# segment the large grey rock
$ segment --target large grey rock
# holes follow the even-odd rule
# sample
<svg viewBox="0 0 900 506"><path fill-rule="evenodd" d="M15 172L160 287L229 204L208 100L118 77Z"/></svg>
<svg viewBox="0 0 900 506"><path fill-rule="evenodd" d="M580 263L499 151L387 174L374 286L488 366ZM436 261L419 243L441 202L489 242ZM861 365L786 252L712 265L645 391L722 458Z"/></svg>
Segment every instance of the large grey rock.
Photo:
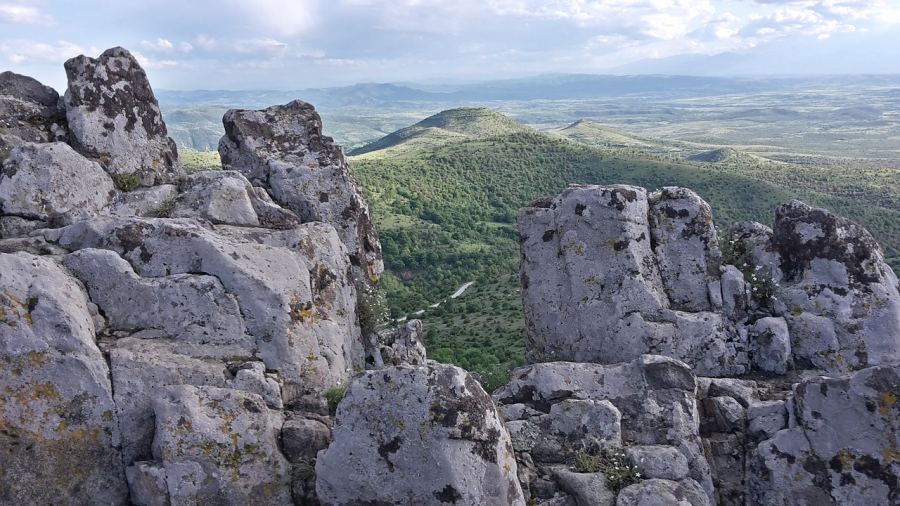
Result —
<svg viewBox="0 0 900 506"><path fill-rule="evenodd" d="M143 297L151 303L155 293L174 298L175 305L160 309L160 314L137 314L144 309L127 301L97 300L121 313L118 321L127 330L150 329L183 342L182 353L198 357L235 355L264 361L267 369L279 372L284 380L284 402L316 402L319 409L326 409L320 394L332 387L345 382L355 369L363 367L363 351L355 310L355 290L348 276L349 266L345 249L331 226L319 223L306 224L287 230L218 226L213 231L191 220L120 218L99 218L44 232L48 239L72 251L90 248L111 250L126 260L134 271L134 276L122 264L90 272L106 272L113 279L120 279L135 287L135 297ZM243 320L245 336L236 320L238 313ZM200 323L217 324L204 329Z"/></svg>
<svg viewBox="0 0 900 506"><path fill-rule="evenodd" d="M650 206L649 213L654 252L659 266L663 284L672 308L688 311L708 311L716 309L711 296L721 300L719 282L721 255L718 246L718 240L710 206L691 190L675 187L666 187L649 196Z"/></svg>
<svg viewBox="0 0 900 506"><path fill-rule="evenodd" d="M0 214L11 215L32 220L52 220L59 222L97 215L111 200L115 194L115 188L111 180L98 164L85 158L64 143L46 143L42 144L27 144L12 150L10 155L3 163L0 175Z"/></svg>
<svg viewBox="0 0 900 506"><path fill-rule="evenodd" d="M702 216L706 205L689 197L687 190L667 189L671 199L655 196L656 235L667 242L658 249L664 260L666 280L660 275L659 260L651 244L650 206L645 189L628 186L571 186L556 198L538 202L520 212L518 223L522 253L521 276L528 337L528 357L530 361L572 360L582 362L614 363L632 360L645 353L666 355L688 362L702 375L740 374L747 371L746 338L717 312L683 312L670 307L665 282L675 291L682 307L694 306L685 302L690 294L703 293L702 307L712 307L710 293L722 290L708 272L718 269L718 256L708 224ZM697 226L687 217L662 222L667 208L674 211L693 204ZM684 238L683 231L698 227L698 233ZM696 253L703 257L697 263L688 259Z"/></svg>
<svg viewBox="0 0 900 506"><path fill-rule="evenodd" d="M249 354L255 343L244 327L239 305L234 295L228 292L217 278L209 275L177 274L169 276L141 278L128 262L113 250L86 248L67 255L63 262L88 288L92 301L100 307L112 330L127 332L142 338L168 338L184 342L182 353L198 355L213 353L212 348L221 347L220 354L244 352ZM202 348L205 350L192 353L191 348Z"/></svg>
<svg viewBox="0 0 900 506"><path fill-rule="evenodd" d="M700 419L696 397L696 379L686 364L667 357L645 355L633 361L614 365L564 362L539 363L513 370L510 383L494 392L494 398L500 405L523 404L543 413L553 413L553 408L568 400L609 401L621 414L621 439L624 445L660 445L677 447L689 464L690 476L702 484L710 498L714 494L709 467L702 452L700 437ZM532 417L509 423L511 430L521 428L536 417Z"/></svg>
<svg viewBox="0 0 900 506"><path fill-rule="evenodd" d="M104 212L109 215L125 217L169 217L174 206L178 193L178 186L171 184L164 184L145 188L140 188L127 192L118 192Z"/></svg>
<svg viewBox="0 0 900 506"><path fill-rule="evenodd" d="M397 328L393 329L379 337L379 351L384 365L425 365L427 357L426 349L424 343L424 326L420 320L410 320L400 324Z"/></svg>
<svg viewBox="0 0 900 506"><path fill-rule="evenodd" d="M766 317L758 320L749 330L750 354L753 367L761 371L776 374L784 374L792 367L790 335L786 321L780 317Z"/></svg>
<svg viewBox="0 0 900 506"><path fill-rule="evenodd" d="M422 367L398 366L365 373L352 382L338 408L334 432L334 441L328 449L320 453L316 464L317 490L320 500L334 506L369 503L374 504L434 504L525 505L517 475L516 462L507 432L498 416L491 399L473 377L461 369L450 365L430 364Z"/></svg>
<svg viewBox="0 0 900 506"><path fill-rule="evenodd" d="M878 366L865 369L843 378L814 378L796 385L791 403L792 427L777 432L772 438L762 442L748 455L748 502L763 505L799 504L895 504L900 502L900 404L900 366Z"/></svg>
<svg viewBox="0 0 900 506"><path fill-rule="evenodd" d="M581 473L575 472L562 465L551 469L554 480L559 484L561 489L574 499L576 506L611 506L615 504L616 494L608 487L606 477L601 473Z"/></svg>
<svg viewBox="0 0 900 506"><path fill-rule="evenodd" d="M653 445L633 446L625 449L627 455L642 477L649 478L657 478L677 481L687 477L689 472L687 459L678 449L670 446Z"/></svg>
<svg viewBox="0 0 900 506"><path fill-rule="evenodd" d="M224 168L240 171L255 185L266 187L275 201L297 214L304 222L321 221L332 224L345 244L352 260L356 279L375 283L383 270L381 249L368 207L341 151L331 138L323 135L321 119L311 104L297 100L281 106L274 106L261 111L229 110L224 117L225 136L220 141L219 150Z"/></svg>
<svg viewBox="0 0 900 506"><path fill-rule="evenodd" d="M156 428L153 444L153 457L165 471L168 494L173 505L186 504L253 504L292 505L290 490L290 466L278 448L277 432L281 425L280 418L275 412L270 412L262 398L257 395L230 389L181 385L163 388L153 399Z"/></svg>
<svg viewBox="0 0 900 506"><path fill-rule="evenodd" d="M136 461L151 459L151 445L155 429L152 400L160 394L160 389L166 385L225 386L226 371L225 364L217 360L192 358L181 354L178 343L167 340L129 338L117 340L115 347L110 352L110 363L115 404L122 436L122 449L123 461L128 465Z"/></svg>
<svg viewBox="0 0 900 506"><path fill-rule="evenodd" d="M72 145L84 155L98 160L108 173L120 175L133 175L143 187L174 181L181 172L175 143L168 135L158 104L145 73L131 53L120 47L107 50L95 59L83 55L70 59L64 64L69 83L64 98Z"/></svg>
<svg viewBox="0 0 900 506"><path fill-rule="evenodd" d="M785 317L790 333L794 360L799 366L834 371L850 371L874 365L900 362L900 296L897 277L891 268L885 263L881 249L869 233L859 225L822 209L812 208L796 200L777 208L774 230L774 245L780 256L785 279L776 296L788 307Z"/></svg>
<svg viewBox="0 0 900 506"><path fill-rule="evenodd" d="M616 502L616 506L707 506L711 503L697 483L689 479L681 482L659 479L648 479L629 486L620 491Z"/></svg>
<svg viewBox="0 0 900 506"><path fill-rule="evenodd" d="M254 188L244 176L234 171L202 171L186 177L180 184L180 193L169 215L173 217L196 217L206 219L213 223L220 224L274 228L292 228L300 223L300 219L292 212L273 203L264 189Z"/></svg>
<svg viewBox="0 0 900 506"><path fill-rule="evenodd" d="M506 422L515 451L527 452L537 461L544 463L568 462L588 443L601 445L605 447L617 447L622 445L621 413L613 404L606 400L578 399L566 399L551 406L549 413L531 417L527 419Z"/></svg>
<svg viewBox="0 0 900 506"><path fill-rule="evenodd" d="M0 151L6 138L6 143L16 144L20 142L41 142L64 141L66 136L66 122L64 113L59 106L59 96L56 91L32 78L7 71L0 73ZM0 162L5 157L0 154Z"/></svg>
<svg viewBox="0 0 900 506"><path fill-rule="evenodd" d="M117 417L106 364L94 341L94 326L88 298L79 284L50 259L18 253L0 255L0 410L0 501L11 504L123 504L128 495L119 447L120 439Z"/></svg>

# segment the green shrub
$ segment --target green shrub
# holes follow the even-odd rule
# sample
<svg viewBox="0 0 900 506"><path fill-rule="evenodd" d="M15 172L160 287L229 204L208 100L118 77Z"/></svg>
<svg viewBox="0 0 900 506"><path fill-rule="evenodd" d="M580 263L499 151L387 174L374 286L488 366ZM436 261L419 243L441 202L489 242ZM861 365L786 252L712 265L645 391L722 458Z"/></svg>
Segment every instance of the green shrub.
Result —
<svg viewBox="0 0 900 506"><path fill-rule="evenodd" d="M329 413L333 416L336 414L337 408L346 393L346 385L339 385L328 390L325 395L328 405Z"/></svg>
<svg viewBox="0 0 900 506"><path fill-rule="evenodd" d="M723 263L732 265L742 272L745 281L748 285L750 290L750 296L764 303L768 303L775 294L775 290L778 286L769 274L760 272L761 267L754 264L751 251L747 243L738 239L733 230L719 233L719 243L723 258Z"/></svg>
<svg viewBox="0 0 900 506"><path fill-rule="evenodd" d="M130 192L138 188L140 184L140 177L134 173L119 173L113 174L111 176L116 186L123 192Z"/></svg>
<svg viewBox="0 0 900 506"><path fill-rule="evenodd" d="M357 309L360 326L363 336L368 336L380 326L388 321L390 313L384 293L378 288L360 282L357 286Z"/></svg>
<svg viewBox="0 0 900 506"><path fill-rule="evenodd" d="M577 453L572 462L572 468L575 472L584 473L603 473L607 481L607 485L612 491L616 492L638 481L641 477L636 466L631 463L622 449L616 448L602 448L594 442L589 442L582 450Z"/></svg>

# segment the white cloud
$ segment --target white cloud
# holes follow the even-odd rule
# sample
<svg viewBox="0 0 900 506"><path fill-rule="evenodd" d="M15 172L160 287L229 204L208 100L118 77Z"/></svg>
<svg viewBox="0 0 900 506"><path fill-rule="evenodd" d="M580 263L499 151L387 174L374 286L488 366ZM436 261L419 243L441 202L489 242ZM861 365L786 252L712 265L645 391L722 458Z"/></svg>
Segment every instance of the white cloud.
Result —
<svg viewBox="0 0 900 506"><path fill-rule="evenodd" d="M287 53L289 48L289 44L272 38L262 38L258 39L253 39L239 40L234 43L234 48L238 53L251 54L255 54L275 58L284 57Z"/></svg>
<svg viewBox="0 0 900 506"><path fill-rule="evenodd" d="M209 36L205 34L199 34L195 39L195 45L205 51L210 51L215 50L218 44L216 39Z"/></svg>
<svg viewBox="0 0 900 506"><path fill-rule="evenodd" d="M147 40L141 41L141 46L147 49L156 51L160 51L165 52L174 50L175 47L173 43L167 39L163 38L157 38L156 40L150 41Z"/></svg>
<svg viewBox="0 0 900 506"><path fill-rule="evenodd" d="M310 0L227 0L226 4L240 13L243 18L252 22L263 29L271 31L280 36L294 36L304 32L313 27L315 19L314 14L314 2Z"/></svg>
<svg viewBox="0 0 900 506"><path fill-rule="evenodd" d="M194 46L189 42L184 41L179 43L179 50L184 53L189 53L193 51L194 50Z"/></svg>
<svg viewBox="0 0 900 506"><path fill-rule="evenodd" d="M35 7L29 5L8 3L0 3L0 23L19 24L51 24L53 20Z"/></svg>
<svg viewBox="0 0 900 506"><path fill-rule="evenodd" d="M0 53L8 60L14 64L31 63L45 63L60 64L71 58L86 53L83 48L73 43L65 41L58 41L54 43L45 43L32 40L17 39L0 42Z"/></svg>
<svg viewBox="0 0 900 506"><path fill-rule="evenodd" d="M157 59L148 57L140 52L132 51L133 55L140 65L146 69L161 69L179 66L180 64L177 60L169 59Z"/></svg>

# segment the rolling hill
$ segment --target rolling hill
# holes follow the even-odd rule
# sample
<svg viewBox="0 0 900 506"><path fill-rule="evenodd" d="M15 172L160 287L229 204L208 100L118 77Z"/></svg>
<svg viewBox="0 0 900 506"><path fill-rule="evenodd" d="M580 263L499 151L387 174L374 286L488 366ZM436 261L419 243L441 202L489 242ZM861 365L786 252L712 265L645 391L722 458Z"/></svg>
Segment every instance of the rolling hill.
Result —
<svg viewBox="0 0 900 506"><path fill-rule="evenodd" d="M574 129L598 132L609 141L607 147L571 140L556 133L540 133L486 109L448 110L370 144L363 154L351 157L351 165L373 206L388 269L382 281L394 316L403 316L425 308L426 340L436 359L451 361L489 378L502 376L519 362L525 337L517 294L518 240L514 222L518 209L540 196L556 194L570 183L629 183L653 189L670 185L691 187L711 204L719 227L736 221L753 220L771 224L775 205L796 198L834 210L866 225L883 245L895 268L900 264L900 196L896 172L888 169L844 170L799 166L740 156L718 162L688 161L660 153L667 145L583 124ZM438 308L428 308L467 281L475 281L472 291Z"/></svg>
<svg viewBox="0 0 900 506"><path fill-rule="evenodd" d="M528 127L524 126L501 114L486 108L457 108L439 112L411 126L401 129L371 143L350 152L351 157L380 151L379 156L385 155L385 151L393 153L399 150L429 149L454 141L483 138L531 131Z"/></svg>

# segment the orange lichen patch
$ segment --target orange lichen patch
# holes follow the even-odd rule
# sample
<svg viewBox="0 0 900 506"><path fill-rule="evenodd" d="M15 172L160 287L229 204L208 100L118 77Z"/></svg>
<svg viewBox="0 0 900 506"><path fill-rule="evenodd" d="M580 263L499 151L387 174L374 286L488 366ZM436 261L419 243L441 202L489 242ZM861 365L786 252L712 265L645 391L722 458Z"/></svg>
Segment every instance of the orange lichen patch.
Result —
<svg viewBox="0 0 900 506"><path fill-rule="evenodd" d="M314 309L311 301L304 301L296 294L294 294L291 299L289 306L290 306L290 312L291 320L295 322L307 322L314 323L318 318L316 311Z"/></svg>
<svg viewBox="0 0 900 506"><path fill-rule="evenodd" d="M30 351L25 354L27 358L33 366L40 366L46 364L49 360L47 352L39 351Z"/></svg>
<svg viewBox="0 0 900 506"><path fill-rule="evenodd" d="M838 455L838 459L841 465L842 470L851 469L855 461L855 457L850 451L846 449L842 449Z"/></svg>
<svg viewBox="0 0 900 506"><path fill-rule="evenodd" d="M61 400L62 398L52 383L44 383L40 384L37 384L31 389L30 400L37 400L41 399L57 401Z"/></svg>
<svg viewBox="0 0 900 506"><path fill-rule="evenodd" d="M879 395L879 403L880 405L879 412L881 416L887 416L890 409L896 404L898 399L897 395L892 392L881 392Z"/></svg>

